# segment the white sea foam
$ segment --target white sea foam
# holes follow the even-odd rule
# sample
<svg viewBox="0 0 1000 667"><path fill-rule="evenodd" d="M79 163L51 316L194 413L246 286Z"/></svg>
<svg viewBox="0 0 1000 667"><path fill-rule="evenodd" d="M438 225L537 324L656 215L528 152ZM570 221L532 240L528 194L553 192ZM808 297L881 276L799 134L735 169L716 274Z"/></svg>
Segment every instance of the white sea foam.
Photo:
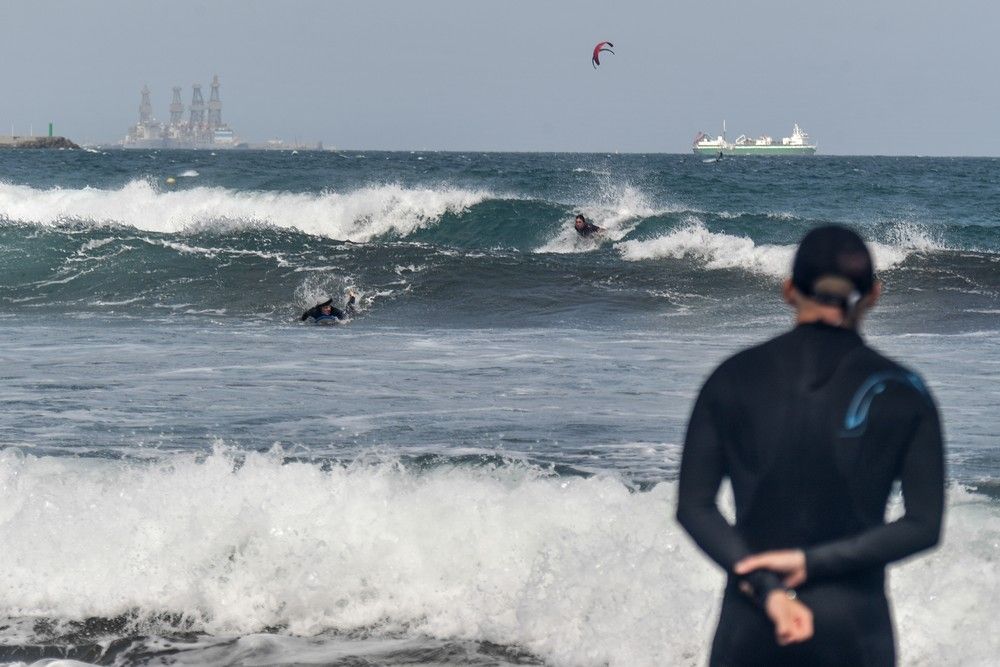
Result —
<svg viewBox="0 0 1000 667"><path fill-rule="evenodd" d="M189 178L193 177L197 177L201 174L196 170L190 169L179 174L180 177L185 177Z"/></svg>
<svg viewBox="0 0 1000 667"><path fill-rule="evenodd" d="M293 266L282 253L223 247L203 247L162 239L143 237L142 240L150 245L159 246L170 249L182 254L199 255L209 258L215 258L219 256L251 256L266 260L274 261L278 266L285 267Z"/></svg>
<svg viewBox="0 0 1000 667"><path fill-rule="evenodd" d="M343 193L240 192L218 187L201 187L172 191L161 191L149 180L135 180L114 191L87 187L80 189L40 189L0 182L0 219L48 225L71 221L126 225L149 232L181 232L208 226L264 224L342 240L365 242L386 235L404 236L421 228L435 224L446 212L458 213L488 198L490 193L452 188L431 189L409 188L394 184L374 185Z"/></svg>
<svg viewBox="0 0 1000 667"><path fill-rule="evenodd" d="M793 246L773 245L758 245L748 237L740 237L710 231L697 219L689 218L685 225L662 236L646 240L633 240L620 243L616 247L624 259L634 261L668 258L693 258L703 262L707 269L740 269L780 277L788 274L794 250Z"/></svg>
<svg viewBox="0 0 1000 667"><path fill-rule="evenodd" d="M575 253L591 251L597 248L600 243L607 241L617 241L625 237L643 219L667 212L671 209L659 209L653 206L644 192L628 184L614 184L606 187L597 201L580 206L577 211L606 231L597 236L582 238L574 229L572 219L568 219L565 224L552 239L535 251L541 253Z"/></svg>
<svg viewBox="0 0 1000 667"><path fill-rule="evenodd" d="M89 251L100 248L114 242L119 239L113 237L97 239L92 239L85 242L78 251L77 254L82 255L86 255Z"/></svg>
<svg viewBox="0 0 1000 667"><path fill-rule="evenodd" d="M1000 503L958 488L950 493L945 538L942 547L928 556L919 558L896 569L890 579L895 605L895 616L899 637L899 664L931 667L939 665L995 665L1000 652L1000 633L990 631L1000 610L1000 579L997 575L997 564L1000 559Z"/></svg>
<svg viewBox="0 0 1000 667"><path fill-rule="evenodd" d="M249 454L241 467L221 450L200 461L193 456L177 456L156 464L129 464L99 459L35 458L7 448L0 459L0 616L76 619L92 616L114 617L130 610L182 613L200 632L249 634L276 625L303 636L333 630L477 640L520 645L556 665L701 665L705 661L722 579L673 521L674 485L664 483L645 493L632 493L614 477L560 478L543 476L529 468L481 469L443 468L417 475L389 463L328 470L309 463L282 464L276 454ZM947 539L939 552L897 568L892 576L903 665L986 664L1000 652L1000 636L989 632L1000 598L1000 581L995 575L1000 524L997 504L961 490L951 494Z"/></svg>
<svg viewBox="0 0 1000 667"><path fill-rule="evenodd" d="M758 244L749 237L710 231L698 218L691 216L679 227L661 236L650 239L625 241L615 246L625 260L638 261L668 258L691 258L702 262L707 269L736 269L779 278L789 275L795 250L795 245ZM869 242L877 270L887 270L899 265L913 252L933 250L939 248L916 226L893 228L894 243Z"/></svg>

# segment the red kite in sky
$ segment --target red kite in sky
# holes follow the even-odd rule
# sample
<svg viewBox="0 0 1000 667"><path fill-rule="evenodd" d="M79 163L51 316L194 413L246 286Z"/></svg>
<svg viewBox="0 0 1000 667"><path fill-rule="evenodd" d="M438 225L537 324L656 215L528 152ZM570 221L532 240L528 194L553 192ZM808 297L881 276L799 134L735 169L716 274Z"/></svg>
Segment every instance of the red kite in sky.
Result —
<svg viewBox="0 0 1000 667"><path fill-rule="evenodd" d="M592 60L592 64L595 70L600 64L600 53L602 52L615 53L610 48L605 48L614 46L611 42L603 41L596 45L593 51Z"/></svg>

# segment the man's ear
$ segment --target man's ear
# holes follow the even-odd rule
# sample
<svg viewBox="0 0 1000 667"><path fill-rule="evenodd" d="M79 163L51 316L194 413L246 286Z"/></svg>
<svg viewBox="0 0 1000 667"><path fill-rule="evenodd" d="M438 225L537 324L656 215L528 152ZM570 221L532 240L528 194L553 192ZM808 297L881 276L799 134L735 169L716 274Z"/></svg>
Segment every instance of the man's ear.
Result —
<svg viewBox="0 0 1000 667"><path fill-rule="evenodd" d="M797 305L796 295L796 291L792 283L791 278L786 278L783 283L781 292L783 300L788 304L794 307Z"/></svg>
<svg viewBox="0 0 1000 667"><path fill-rule="evenodd" d="M880 281L876 281L873 285L871 292L864 297L862 301L866 310L869 310L875 307L881 297L883 289L883 285Z"/></svg>

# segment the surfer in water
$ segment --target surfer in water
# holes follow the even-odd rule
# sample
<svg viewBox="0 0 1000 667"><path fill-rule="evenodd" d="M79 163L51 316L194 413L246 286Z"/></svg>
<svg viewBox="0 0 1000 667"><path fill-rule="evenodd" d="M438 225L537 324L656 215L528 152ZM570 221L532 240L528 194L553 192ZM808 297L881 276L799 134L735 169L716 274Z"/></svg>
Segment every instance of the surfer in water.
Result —
<svg viewBox="0 0 1000 667"><path fill-rule="evenodd" d="M865 666L890 667L895 664L895 641L885 583L886 565L935 546L939 540L944 506L943 444L937 407L919 376L868 347L857 331L861 318L877 301L882 287L875 280L870 252L857 234L842 226L827 226L808 232L799 247L782 296L796 311L795 329L726 360L706 381L695 404L686 434L678 485L677 519L707 555L726 571L728 579L709 663L712 667L752 665ZM716 496L724 477L732 483L736 522L730 524L717 507ZM906 513L887 524L884 513L894 482L899 481Z"/></svg>
<svg viewBox="0 0 1000 667"><path fill-rule="evenodd" d="M316 322L334 319L338 321L343 321L353 316L356 312L356 296L353 290L348 290L346 303L343 309L333 306L333 298L329 299L305 311L301 316L301 321L305 321L311 318Z"/></svg>
<svg viewBox="0 0 1000 667"><path fill-rule="evenodd" d="M594 234L603 232L604 229L592 223L588 222L582 214L578 214L575 219L574 226L575 229L578 234L583 237L589 237Z"/></svg>

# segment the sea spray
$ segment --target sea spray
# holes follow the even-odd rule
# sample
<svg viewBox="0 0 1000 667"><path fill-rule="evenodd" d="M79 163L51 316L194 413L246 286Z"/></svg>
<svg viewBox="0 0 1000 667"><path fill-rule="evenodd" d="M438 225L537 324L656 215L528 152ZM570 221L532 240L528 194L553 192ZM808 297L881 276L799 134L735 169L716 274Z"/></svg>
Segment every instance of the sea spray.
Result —
<svg viewBox="0 0 1000 667"><path fill-rule="evenodd" d="M176 455L146 464L80 459L36 458L5 449L0 456L0 567L7 574L0 586L0 615L75 620L133 614L150 618L173 614L186 629L210 634L253 633L271 627L296 636L329 632L404 633L518 645L556 665L684 665L704 662L722 581L720 573L695 549L673 519L674 486L668 482L636 494L612 476L562 478L528 466L466 468L452 466L414 473L391 462L328 467L307 462L283 462L283 452L241 454L220 448L207 457ZM1000 591L991 571L1000 527L1000 511L994 503L956 487L951 494L951 521L942 551L896 569L893 579L906 664L936 664L959 653L963 664L981 664L996 652L996 639L978 632L976 642L947 640L937 631L943 623L972 629L989 626ZM976 570L984 574L974 587L967 577Z"/></svg>
<svg viewBox="0 0 1000 667"><path fill-rule="evenodd" d="M559 226L552 237L534 251L541 253L576 253L593 251L603 243L621 240L634 230L641 221L661 215L673 209L655 207L646 193L626 182L613 181L607 176L601 178L602 186L597 197L592 201L578 205L572 214L567 217L566 223ZM596 223L603 230L601 234L585 238L577 233L572 224L576 214L582 214L589 220Z"/></svg>

